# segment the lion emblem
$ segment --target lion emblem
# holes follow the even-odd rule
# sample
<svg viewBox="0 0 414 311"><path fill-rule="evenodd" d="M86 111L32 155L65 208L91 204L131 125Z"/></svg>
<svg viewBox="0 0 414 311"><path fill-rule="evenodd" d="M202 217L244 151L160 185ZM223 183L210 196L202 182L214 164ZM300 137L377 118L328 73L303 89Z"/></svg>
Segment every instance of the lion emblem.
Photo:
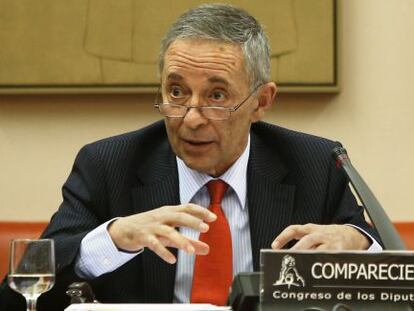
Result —
<svg viewBox="0 0 414 311"><path fill-rule="evenodd" d="M295 260L292 256L288 255L285 255L282 260L281 269L280 273L279 274L279 279L272 285L287 285L290 290L291 285L292 286L302 287L306 285L304 280L299 274L296 268L296 264Z"/></svg>

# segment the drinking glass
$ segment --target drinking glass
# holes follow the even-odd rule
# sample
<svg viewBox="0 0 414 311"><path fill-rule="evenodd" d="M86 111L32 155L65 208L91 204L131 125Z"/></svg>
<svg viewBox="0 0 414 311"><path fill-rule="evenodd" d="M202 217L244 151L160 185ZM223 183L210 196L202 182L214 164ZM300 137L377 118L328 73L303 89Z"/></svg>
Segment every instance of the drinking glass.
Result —
<svg viewBox="0 0 414 311"><path fill-rule="evenodd" d="M11 288L25 297L28 311L36 311L36 302L38 297L43 293L49 290L53 287L55 280L55 265L54 244L52 239L38 239L34 240L28 239L13 239L10 244L10 250L8 283Z"/></svg>

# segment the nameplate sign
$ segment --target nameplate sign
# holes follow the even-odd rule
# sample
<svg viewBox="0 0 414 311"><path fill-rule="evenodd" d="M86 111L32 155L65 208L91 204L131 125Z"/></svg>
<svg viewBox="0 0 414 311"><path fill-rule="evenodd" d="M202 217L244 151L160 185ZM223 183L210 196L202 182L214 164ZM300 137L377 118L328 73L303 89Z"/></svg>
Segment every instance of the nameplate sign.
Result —
<svg viewBox="0 0 414 311"><path fill-rule="evenodd" d="M278 251L268 250L261 250L261 302L265 304L274 303L294 303L302 302L314 305L330 305L341 304L352 305L379 304L383 305L410 304L414 303L414 253L407 251L388 251L372 253L366 252L335 252L297 251L282 250Z"/></svg>

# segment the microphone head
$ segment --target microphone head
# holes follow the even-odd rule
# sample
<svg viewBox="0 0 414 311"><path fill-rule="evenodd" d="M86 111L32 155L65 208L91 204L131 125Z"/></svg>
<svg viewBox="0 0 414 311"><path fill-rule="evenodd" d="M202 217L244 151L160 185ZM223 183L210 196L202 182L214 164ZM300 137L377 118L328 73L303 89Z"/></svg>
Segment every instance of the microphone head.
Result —
<svg viewBox="0 0 414 311"><path fill-rule="evenodd" d="M344 155L347 159L348 157L347 152L345 148L341 147L335 147L332 151L332 153L331 154L334 159L337 160L343 157Z"/></svg>

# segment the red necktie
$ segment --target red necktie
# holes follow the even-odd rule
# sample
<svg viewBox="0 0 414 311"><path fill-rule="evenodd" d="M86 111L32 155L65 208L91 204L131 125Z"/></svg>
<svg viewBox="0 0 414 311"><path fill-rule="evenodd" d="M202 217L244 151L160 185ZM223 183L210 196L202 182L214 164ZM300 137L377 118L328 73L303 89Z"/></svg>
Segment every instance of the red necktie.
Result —
<svg viewBox="0 0 414 311"><path fill-rule="evenodd" d="M208 255L202 255L196 256L194 268L191 298L191 303L211 303L217 305L225 305L226 303L233 276L232 265L232 248L231 235L228 223L221 206L222 199L229 185L221 180L212 180L207 185L210 196L210 203L209 210L218 216L215 222L209 223L210 229L205 233L201 233L199 240L207 243L210 247L210 251Z"/></svg>

